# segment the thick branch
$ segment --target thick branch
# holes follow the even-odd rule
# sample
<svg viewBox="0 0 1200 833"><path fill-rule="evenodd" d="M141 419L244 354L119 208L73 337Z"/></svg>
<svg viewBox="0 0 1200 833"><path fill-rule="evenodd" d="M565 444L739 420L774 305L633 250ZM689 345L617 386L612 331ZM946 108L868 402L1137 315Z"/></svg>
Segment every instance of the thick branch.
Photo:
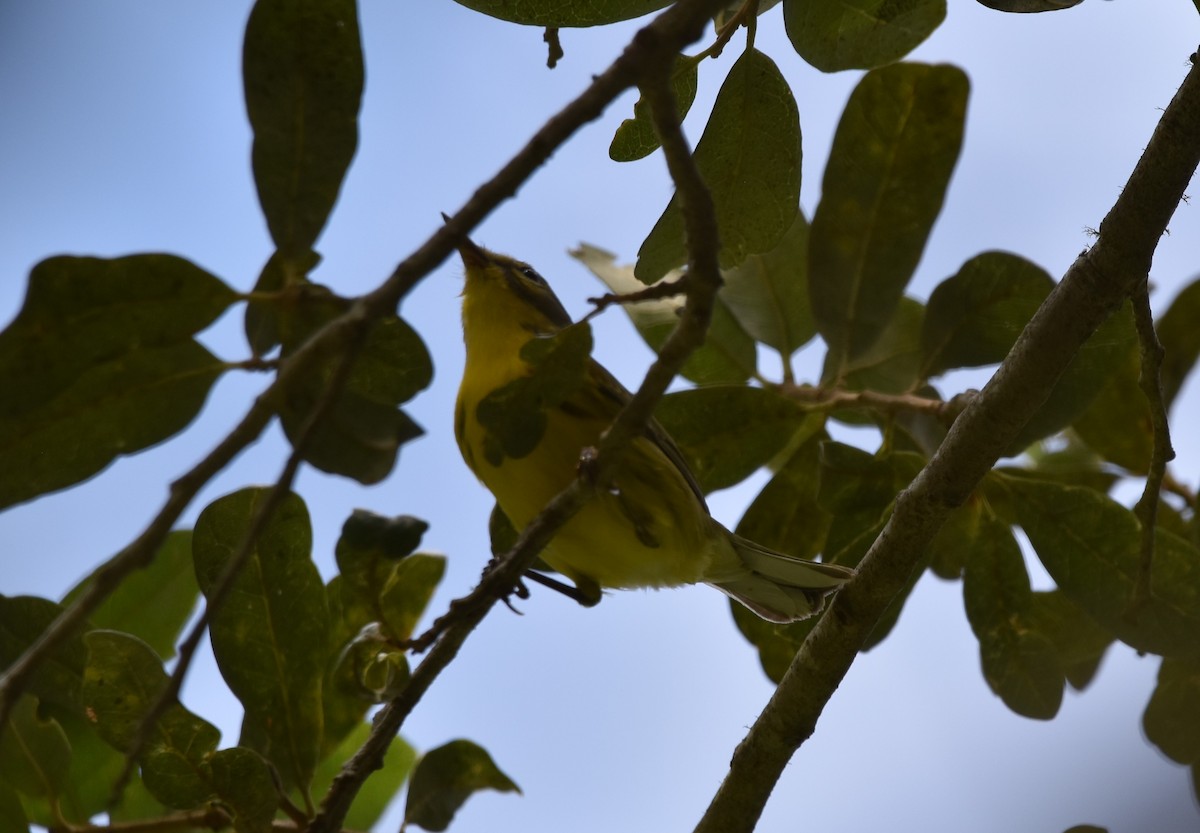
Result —
<svg viewBox="0 0 1200 833"><path fill-rule="evenodd" d="M1164 114L1122 194L1102 224L1095 246L1080 256L1035 315L996 374L954 423L947 437L923 471L897 499L892 516L859 567L857 576L844 586L802 646L765 709L735 751L728 774L696 829L705 833L752 831L780 774L796 750L810 736L823 709L891 600L903 588L947 514L967 497L1047 397L1060 375L1090 334L1146 279L1156 245L1200 162L1200 61L1193 55L1193 67Z"/></svg>

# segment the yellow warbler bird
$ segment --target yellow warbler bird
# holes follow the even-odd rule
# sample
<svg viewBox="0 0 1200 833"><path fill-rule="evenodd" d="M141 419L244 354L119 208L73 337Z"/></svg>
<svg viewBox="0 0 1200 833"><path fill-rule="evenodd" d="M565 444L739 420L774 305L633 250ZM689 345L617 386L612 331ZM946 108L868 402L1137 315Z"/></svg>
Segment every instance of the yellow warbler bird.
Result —
<svg viewBox="0 0 1200 833"><path fill-rule="evenodd" d="M458 248L467 273L462 299L466 362L456 406L455 435L466 463L495 497L500 508L517 529L522 528L576 477L581 451L593 446L631 396L609 372L582 352L583 380L558 391L539 389L534 367L541 347L572 325L571 319L544 279L527 264L486 250L465 239ZM653 420L620 458L611 486L593 497L555 536L540 556L550 567L575 582L574 596L588 605L599 601L602 588L668 587L704 581L731 596L765 619L786 624L820 611L825 596L854 574L844 567L807 561L764 548L732 533L711 517L700 489L673 440ZM522 395L535 406L510 419L516 440L504 436L503 406Z"/></svg>

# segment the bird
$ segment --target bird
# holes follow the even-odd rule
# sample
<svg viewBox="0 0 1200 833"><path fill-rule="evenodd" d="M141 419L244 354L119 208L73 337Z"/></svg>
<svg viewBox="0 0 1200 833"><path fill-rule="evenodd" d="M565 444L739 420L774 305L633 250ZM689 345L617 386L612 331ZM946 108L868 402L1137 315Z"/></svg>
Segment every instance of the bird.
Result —
<svg viewBox="0 0 1200 833"><path fill-rule="evenodd" d="M581 456L590 451L632 395L590 355L584 355L582 379L555 394L537 390L537 356L550 338L563 337L574 322L545 279L527 263L483 248L462 235L456 245L466 273L462 297L462 324L467 355L455 408L455 435L465 463L496 499L498 508L518 531L578 476ZM855 573L845 567L798 558L763 547L728 530L710 514L706 501L678 446L653 418L618 459L610 485L594 494L548 543L539 558L574 584L568 585L532 570L526 575L563 591L588 607L601 601L602 589L663 588L698 583L710 584L769 622L788 623L819 613L827 597ZM501 435L495 414L520 395L523 384L533 406L516 418L518 442Z"/></svg>

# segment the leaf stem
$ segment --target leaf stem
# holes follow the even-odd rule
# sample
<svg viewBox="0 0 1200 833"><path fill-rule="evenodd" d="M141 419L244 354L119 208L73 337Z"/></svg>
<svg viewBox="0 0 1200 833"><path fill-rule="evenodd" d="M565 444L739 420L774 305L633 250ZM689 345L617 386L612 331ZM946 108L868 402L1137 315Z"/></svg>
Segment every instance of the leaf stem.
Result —
<svg viewBox="0 0 1200 833"><path fill-rule="evenodd" d="M1167 465L1176 456L1170 438L1170 431L1161 381L1161 369L1165 351L1157 336L1150 306L1148 280L1144 280L1131 297L1136 328L1139 340L1141 367L1138 382L1150 408L1153 436L1153 446L1144 490L1133 511L1141 523L1141 547L1137 579L1133 596L1124 614L1134 621L1140 610L1149 600L1159 501Z"/></svg>

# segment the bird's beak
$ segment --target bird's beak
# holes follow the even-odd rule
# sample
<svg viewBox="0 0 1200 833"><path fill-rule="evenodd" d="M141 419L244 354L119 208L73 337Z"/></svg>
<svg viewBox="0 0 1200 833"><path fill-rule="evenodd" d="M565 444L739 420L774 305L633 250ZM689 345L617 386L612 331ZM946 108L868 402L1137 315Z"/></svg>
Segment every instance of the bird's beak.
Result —
<svg viewBox="0 0 1200 833"><path fill-rule="evenodd" d="M482 268L490 262L487 252L464 235L458 240L457 249L466 268ZM444 221L449 221L449 217L444 212L442 216Z"/></svg>

